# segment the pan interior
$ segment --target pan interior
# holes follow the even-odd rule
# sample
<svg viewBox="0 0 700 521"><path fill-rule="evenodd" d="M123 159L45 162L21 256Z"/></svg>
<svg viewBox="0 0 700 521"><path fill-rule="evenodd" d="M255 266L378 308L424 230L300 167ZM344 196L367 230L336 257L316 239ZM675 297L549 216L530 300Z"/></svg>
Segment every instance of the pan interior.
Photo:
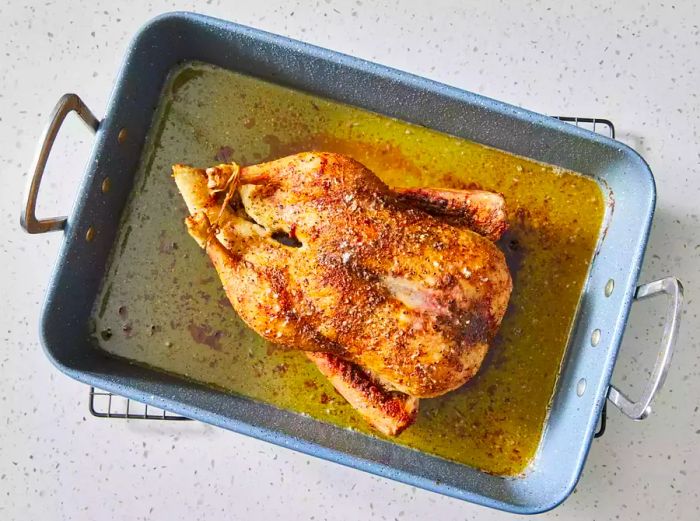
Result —
<svg viewBox="0 0 700 521"><path fill-rule="evenodd" d="M202 167L233 160L241 164L253 164L309 149L346 153L368 166L390 185L488 189L504 193L511 227L499 244L507 257L515 283L511 303L498 336L480 373L464 387L441 398L422 400L419 419L394 442L496 474L512 476L522 473L535 455L605 213L604 196L598 183L590 178L415 125L201 63L187 63L172 72L163 92L103 283L93 310L95 344L113 355L319 419L378 437L299 352L283 350L267 343L242 323L228 302L207 257L187 234L182 220L188 213L169 172L173 163L184 163Z"/></svg>

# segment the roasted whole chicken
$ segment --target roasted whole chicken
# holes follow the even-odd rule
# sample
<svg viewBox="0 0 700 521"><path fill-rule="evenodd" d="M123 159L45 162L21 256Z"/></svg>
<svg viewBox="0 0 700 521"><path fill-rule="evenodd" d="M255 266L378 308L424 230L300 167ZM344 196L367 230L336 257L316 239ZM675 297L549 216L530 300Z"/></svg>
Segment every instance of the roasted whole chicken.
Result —
<svg viewBox="0 0 700 521"><path fill-rule="evenodd" d="M501 322L513 287L504 256L494 243L507 227L504 198L494 192L419 188L390 188L359 162L339 154L309 152L247 167L226 163L205 170L182 165L173 166L173 176L190 212L185 222L190 235L205 249L217 270L231 304L246 323L266 340L303 351L349 403L373 426L386 435L396 435L413 422L418 412L418 399L438 396L460 387L475 375Z"/></svg>

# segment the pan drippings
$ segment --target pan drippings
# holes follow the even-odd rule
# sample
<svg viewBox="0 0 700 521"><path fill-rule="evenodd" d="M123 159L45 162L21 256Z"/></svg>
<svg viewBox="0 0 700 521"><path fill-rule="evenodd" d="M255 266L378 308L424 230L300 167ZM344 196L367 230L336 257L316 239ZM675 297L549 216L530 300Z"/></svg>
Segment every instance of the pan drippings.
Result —
<svg viewBox="0 0 700 521"><path fill-rule="evenodd" d="M438 398L423 400L417 422L392 441L500 475L516 475L524 471L535 454L605 210L603 194L594 180L421 127L196 62L174 71L165 87L102 289L95 306L95 342L110 353L172 373L376 436L299 351L286 351L265 342L235 315L206 257L188 236L182 221L186 209L169 174L172 163L203 165L229 161L247 165L307 150L338 152L358 159L391 186L423 186L485 189L505 194L511 228L498 244L507 256L514 281L510 305L497 338L480 373L463 388Z"/></svg>

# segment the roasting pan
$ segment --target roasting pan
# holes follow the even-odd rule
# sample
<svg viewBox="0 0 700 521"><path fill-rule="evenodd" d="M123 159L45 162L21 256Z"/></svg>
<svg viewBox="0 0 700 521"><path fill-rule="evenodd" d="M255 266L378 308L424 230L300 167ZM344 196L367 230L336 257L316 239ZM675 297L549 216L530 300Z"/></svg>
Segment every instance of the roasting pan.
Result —
<svg viewBox="0 0 700 521"><path fill-rule="evenodd" d="M82 382L189 417L372 473L465 500L517 513L534 513L553 508L570 494L580 475L604 401L609 399L632 419L643 419L650 411L651 400L664 381L679 328L682 287L674 277L636 286L655 206L655 184L649 168L640 156L623 144L554 119L389 68L232 23L189 13L171 13L156 18L141 29L129 48L104 118L100 122L75 94L65 95L59 102L43 136L28 189L21 224L29 234L63 229L65 237L43 307L40 334L47 355L60 370ZM356 106L594 177L609 192L605 226L590 271L535 463L521 477L499 477L379 439L113 358L90 346L87 333L89 316L103 277L144 144L166 76L176 65L189 60L201 61ZM65 116L74 110L97 135L75 206L68 218L36 219L35 208L40 182L50 149ZM641 398L633 402L609 383L632 301L666 293L669 303L659 353ZM104 192L106 178L111 185L108 196Z"/></svg>

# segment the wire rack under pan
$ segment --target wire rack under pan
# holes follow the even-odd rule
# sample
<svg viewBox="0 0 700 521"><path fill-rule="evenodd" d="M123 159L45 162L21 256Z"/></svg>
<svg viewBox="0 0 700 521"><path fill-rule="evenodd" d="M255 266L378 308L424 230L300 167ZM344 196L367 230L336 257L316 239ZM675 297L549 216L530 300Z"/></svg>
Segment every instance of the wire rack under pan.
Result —
<svg viewBox="0 0 700 521"><path fill-rule="evenodd" d="M93 416L101 418L110 418L167 421L189 421L190 419L158 408L90 387L89 400L89 411ZM557 119L600 134L615 139L615 129L613 124L609 119L598 118L563 116L556 116ZM595 435L596 439L603 435L606 426L607 406L607 400L603 407L598 429Z"/></svg>

